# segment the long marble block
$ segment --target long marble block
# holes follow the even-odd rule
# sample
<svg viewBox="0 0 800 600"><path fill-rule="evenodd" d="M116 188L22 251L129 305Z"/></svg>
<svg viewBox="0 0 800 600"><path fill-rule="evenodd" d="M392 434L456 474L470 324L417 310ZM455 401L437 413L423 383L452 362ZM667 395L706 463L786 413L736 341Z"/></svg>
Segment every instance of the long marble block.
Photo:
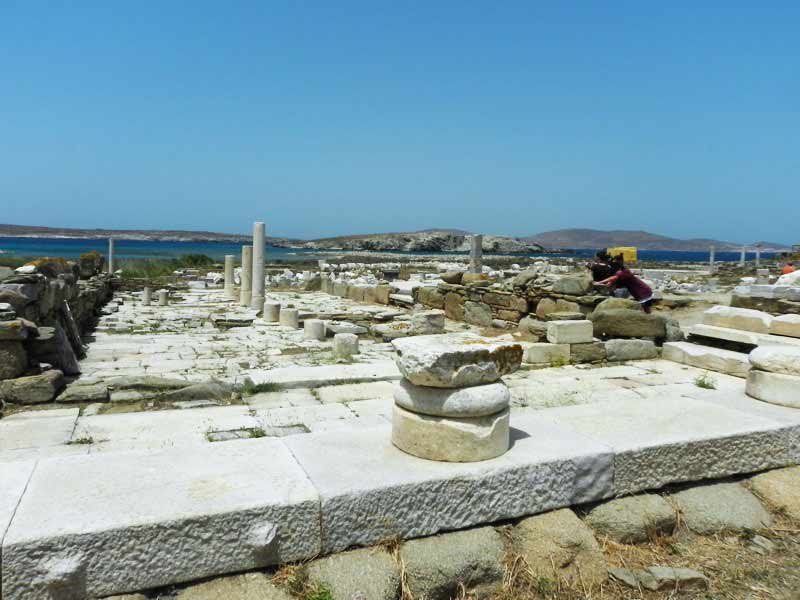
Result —
<svg viewBox="0 0 800 600"><path fill-rule="evenodd" d="M690 335L697 336L706 337L755 346L768 345L788 345L800 347L800 339L790 337L759 333L703 324L697 324L689 328Z"/></svg>
<svg viewBox="0 0 800 600"><path fill-rule="evenodd" d="M424 460L407 454L391 445L389 426L352 433L345 437L333 432L289 437L284 440L311 479L320 494L322 509L323 553L336 552L355 545L365 546L396 536L411 538L540 512L608 497L612 494L613 458L609 448L530 412L512 414L512 449L498 458L476 463L448 463Z"/></svg>
<svg viewBox="0 0 800 600"><path fill-rule="evenodd" d="M611 447L615 453L614 468L614 495L620 495L659 488L671 483L702 480L779 467L796 463L799 428L794 424L788 424L727 408L700 400L676 396L640 400L624 399L601 403L552 409L543 412L557 423Z"/></svg>
<svg viewBox="0 0 800 600"><path fill-rule="evenodd" d="M93 455L40 461L7 532L2 549L3 600L101 597L308 558L320 552L319 501L316 491L282 442L269 439L252 439L153 453L136 452Z"/></svg>
<svg viewBox="0 0 800 600"><path fill-rule="evenodd" d="M399 380L401 376L399 370L393 361L380 361L372 363L363 363L301 367L284 367L268 370L252 371L249 375L255 384L273 383L285 389L298 388L311 388L348 383L360 383L378 381L388 381Z"/></svg>

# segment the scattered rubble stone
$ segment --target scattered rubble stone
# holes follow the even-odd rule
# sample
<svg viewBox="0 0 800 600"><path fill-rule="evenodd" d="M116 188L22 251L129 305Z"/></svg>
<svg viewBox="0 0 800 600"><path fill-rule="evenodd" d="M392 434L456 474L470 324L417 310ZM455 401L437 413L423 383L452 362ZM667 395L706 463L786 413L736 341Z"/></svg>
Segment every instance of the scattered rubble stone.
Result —
<svg viewBox="0 0 800 600"><path fill-rule="evenodd" d="M672 496L677 505L686 524L693 532L700 534L709 534L727 531L759 530L772 524L772 518L755 496L738 483L721 483L716 484L699 486L682 491Z"/></svg>
<svg viewBox="0 0 800 600"><path fill-rule="evenodd" d="M63 388L65 384L62 371L56 370L50 370L40 374L7 380L0 382L0 395L6 402L20 404L39 404L53 401L56 396Z"/></svg>
<svg viewBox="0 0 800 600"><path fill-rule="evenodd" d="M413 595L434 600L447 600L458 596L459 584L463 584L467 591L480 598L485 597L496 591L502 583L503 573L504 546L500 535L491 526L407 541L402 546L400 554L407 572L407 582Z"/></svg>
<svg viewBox="0 0 800 600"><path fill-rule="evenodd" d="M603 553L590 528L569 509L558 510L524 519L513 530L514 549L526 562L529 567L537 576L556 581L562 579L575 584L582 583L589 587L598 586L607 579L607 569Z"/></svg>
<svg viewBox="0 0 800 600"><path fill-rule="evenodd" d="M794 519L800 519L800 467L789 467L763 473L750 479L750 483L754 492L772 506L777 509L783 511L790 517Z"/></svg>
<svg viewBox="0 0 800 600"><path fill-rule="evenodd" d="M306 568L310 584L328 589L335 600L341 598L347 600L360 597L366 600L396 600L400 587L400 569L393 557L383 547L372 547L335 554L309 563Z"/></svg>
<svg viewBox="0 0 800 600"><path fill-rule="evenodd" d="M649 541L654 534L671 534L676 526L676 517L675 510L661 496L653 494L644 494L612 500L599 505L593 509L586 515L585 520L593 529L621 543L637 543Z"/></svg>
<svg viewBox="0 0 800 600"><path fill-rule="evenodd" d="M176 600L292 600L292 596L287 592L271 583L266 575L259 573L245 573L245 574L215 579L202 583L190 586L178 593Z"/></svg>

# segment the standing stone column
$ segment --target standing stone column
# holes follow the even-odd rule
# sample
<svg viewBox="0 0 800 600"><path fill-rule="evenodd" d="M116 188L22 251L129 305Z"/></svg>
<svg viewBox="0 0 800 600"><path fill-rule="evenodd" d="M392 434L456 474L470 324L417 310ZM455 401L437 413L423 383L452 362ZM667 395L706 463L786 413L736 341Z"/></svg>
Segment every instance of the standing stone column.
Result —
<svg viewBox="0 0 800 600"><path fill-rule="evenodd" d="M146 286L143 291L142 302L143 306L151 306L152 292L151 288Z"/></svg>
<svg viewBox="0 0 800 600"><path fill-rule="evenodd" d="M225 255L224 266L224 295L226 299L234 299L235 295L234 282L234 267L235 255Z"/></svg>
<svg viewBox="0 0 800 600"><path fill-rule="evenodd" d="M746 253L747 249L743 246L741 250L740 260L739 263L740 267L744 267L746 263Z"/></svg>
<svg viewBox="0 0 800 600"><path fill-rule="evenodd" d="M158 300L159 306L167 306L168 304L168 290L163 289L158 291Z"/></svg>
<svg viewBox="0 0 800 600"><path fill-rule="evenodd" d="M108 271L109 275L114 273L114 255L115 243L114 238L108 238Z"/></svg>
<svg viewBox="0 0 800 600"><path fill-rule="evenodd" d="M479 234L471 236L470 259L470 273L482 273L482 244L483 236Z"/></svg>
<svg viewBox="0 0 800 600"><path fill-rule="evenodd" d="M253 265L252 256L252 246L242 246L242 261L240 299L240 305L246 307L250 306L252 291L252 269Z"/></svg>
<svg viewBox="0 0 800 600"><path fill-rule="evenodd" d="M709 267L712 274L716 272L715 250L715 246L711 245L709 249Z"/></svg>
<svg viewBox="0 0 800 600"><path fill-rule="evenodd" d="M756 268L760 268L760 257L761 247L759 244L755 249L755 264Z"/></svg>
<svg viewBox="0 0 800 600"><path fill-rule="evenodd" d="M255 222L253 226L252 277L252 290L250 307L260 312L263 308L264 300L264 286L265 286L264 273L265 226L263 222Z"/></svg>
<svg viewBox="0 0 800 600"><path fill-rule="evenodd" d="M281 305L277 302L263 302L263 308L262 317L265 322L279 322L281 310Z"/></svg>

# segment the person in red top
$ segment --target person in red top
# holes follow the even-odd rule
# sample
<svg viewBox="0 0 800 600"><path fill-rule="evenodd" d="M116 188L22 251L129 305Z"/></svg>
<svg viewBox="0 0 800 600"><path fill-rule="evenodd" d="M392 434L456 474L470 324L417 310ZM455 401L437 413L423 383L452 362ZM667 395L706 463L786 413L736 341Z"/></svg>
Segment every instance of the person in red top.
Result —
<svg viewBox="0 0 800 600"><path fill-rule="evenodd" d="M627 289L633 298L637 300L645 313L650 313L653 300L652 295L652 289L643 281L637 277L628 268L622 268L613 275L597 283L608 285L612 285L616 287L623 287Z"/></svg>
<svg viewBox="0 0 800 600"><path fill-rule="evenodd" d="M782 274L784 275L792 273L796 271L796 269L794 266L793 262L787 262L785 266L784 266L782 270Z"/></svg>

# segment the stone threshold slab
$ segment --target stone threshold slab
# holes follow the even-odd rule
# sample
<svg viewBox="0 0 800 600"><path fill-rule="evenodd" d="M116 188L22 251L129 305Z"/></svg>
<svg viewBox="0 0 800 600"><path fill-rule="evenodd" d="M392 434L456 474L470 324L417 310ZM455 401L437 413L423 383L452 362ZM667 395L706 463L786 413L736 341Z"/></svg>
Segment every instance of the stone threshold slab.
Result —
<svg viewBox="0 0 800 600"><path fill-rule="evenodd" d="M594 404L556 408L544 411L554 422L612 448L614 452L614 495L619 496L662 487L672 483L696 481L764 470L796 464L800 445L800 426L792 420L783 421L760 416L755 412L746 412L689 397L663 395L639 400L622 399Z"/></svg>
<svg viewBox="0 0 800 600"><path fill-rule="evenodd" d="M784 345L800 347L800 338L795 338L761 333L757 333L741 330L702 324L698 324L689 328L689 334L695 336L706 337L755 346L768 345Z"/></svg>
<svg viewBox="0 0 800 600"><path fill-rule="evenodd" d="M473 463L448 463L425 460L407 454L391 445L391 425L348 434L322 433L286 438L285 442L317 488L322 508L323 553L337 552L352 546L365 546L396 537L407 539L541 512L570 505L607 498L612 494L613 456L609 448L567 428L559 426L532 411L512 416L512 446L508 453L495 459Z"/></svg>
<svg viewBox="0 0 800 600"><path fill-rule="evenodd" d="M387 360L370 363L364 363L329 365L306 367L285 367L268 370L257 370L246 373L256 384L274 384L284 389L301 388L314 388L331 385L399 380L401 375L394 361Z"/></svg>
<svg viewBox="0 0 800 600"><path fill-rule="evenodd" d="M745 353L687 342L668 342L663 345L662 352L662 358L677 363L727 374L741 378L746 378L751 366L749 362L749 355Z"/></svg>
<svg viewBox="0 0 800 600"><path fill-rule="evenodd" d="M102 597L308 558L320 552L319 499L315 489L281 440L262 438L158 452L126 452L40 460L9 526L2 546L2 598L6 600ZM0 481L16 468L18 463L0 464Z"/></svg>

